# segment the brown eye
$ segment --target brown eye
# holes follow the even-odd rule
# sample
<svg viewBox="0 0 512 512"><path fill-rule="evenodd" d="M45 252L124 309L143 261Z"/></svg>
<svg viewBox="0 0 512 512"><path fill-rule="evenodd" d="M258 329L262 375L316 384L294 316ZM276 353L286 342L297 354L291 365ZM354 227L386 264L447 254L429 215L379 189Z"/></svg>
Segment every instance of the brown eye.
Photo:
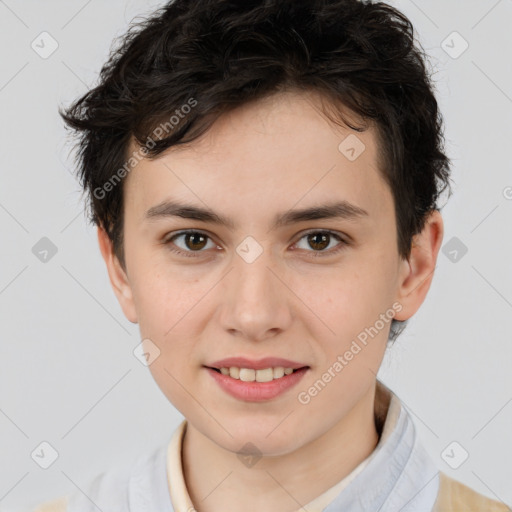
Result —
<svg viewBox="0 0 512 512"><path fill-rule="evenodd" d="M344 249L344 248L350 244L337 234L329 231L321 231L317 230L304 234L302 237L295 245L297 248L305 250L309 255L314 257L321 256L326 256L333 255ZM338 241L338 243L333 244L333 242ZM302 242L303 239L305 243Z"/></svg>
<svg viewBox="0 0 512 512"><path fill-rule="evenodd" d="M197 231L185 231L168 238L164 243L168 246L171 251L183 256L199 256L208 249L216 247L216 245L207 234ZM209 242L211 246L207 246Z"/></svg>
<svg viewBox="0 0 512 512"><path fill-rule="evenodd" d="M194 250L200 250L204 248L208 237L207 237L200 233L188 233L184 235L185 239L185 244L189 249Z"/></svg>
<svg viewBox="0 0 512 512"><path fill-rule="evenodd" d="M318 232L320 233L314 233L307 235L309 245L313 248L317 250L324 250L329 244L330 236L329 234Z"/></svg>

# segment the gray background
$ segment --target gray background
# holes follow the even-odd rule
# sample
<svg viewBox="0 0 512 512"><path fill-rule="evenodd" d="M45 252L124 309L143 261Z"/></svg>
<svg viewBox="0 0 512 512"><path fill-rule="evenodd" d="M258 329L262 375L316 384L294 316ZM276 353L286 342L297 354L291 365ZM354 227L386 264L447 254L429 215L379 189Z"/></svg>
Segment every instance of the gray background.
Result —
<svg viewBox="0 0 512 512"><path fill-rule="evenodd" d="M147 0L36 1L0 0L0 137L2 153L0 197L0 311L2 326L0 359L0 510L15 510L83 488L95 475L113 465L130 463L136 456L168 441L182 417L160 392L149 372L131 353L140 342L138 327L126 321L112 291L97 244L95 228L85 222L79 186L73 175L73 163L56 106L68 103L93 85L114 37L122 34L132 19L164 4ZM434 69L440 106L445 118L448 155L453 159L454 194L443 209L446 230L433 284L425 303L386 358L378 376L397 393L412 414L422 440L441 470L484 494L511 504L512 412L511 338L512 298L511 268L512 174L509 154L512 134L512 1L404 1L393 3L411 18ZM45 440L58 451L58 459L47 469L42 469L30 455ZM458 469L452 469L440 454L455 440L470 456ZM60 47L45 60L30 45L44 30L50 33ZM45 236L57 247L57 253L42 263L31 250ZM470 45L462 54L463 42L455 31ZM457 459L459 447L450 456Z"/></svg>

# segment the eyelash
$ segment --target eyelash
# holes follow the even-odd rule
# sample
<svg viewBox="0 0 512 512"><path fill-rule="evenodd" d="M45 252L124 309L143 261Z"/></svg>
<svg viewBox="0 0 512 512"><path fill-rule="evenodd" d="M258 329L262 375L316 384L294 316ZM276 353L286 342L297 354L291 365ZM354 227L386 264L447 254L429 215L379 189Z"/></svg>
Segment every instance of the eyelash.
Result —
<svg viewBox="0 0 512 512"><path fill-rule="evenodd" d="M340 242L335 249L331 249L328 251L323 250L321 251L305 251L311 253L311 258L331 256L338 253L348 246L349 242L341 237L336 233L329 230L317 230L311 230L303 234L296 243L311 234L327 234L335 238ZM171 247L171 243L177 238L189 234L197 234L205 236L210 241L211 237L202 231L194 230L186 230L174 234L171 236L166 238L163 243L167 246L170 251L181 256L190 257L200 257L200 254L205 250L193 251L185 251Z"/></svg>

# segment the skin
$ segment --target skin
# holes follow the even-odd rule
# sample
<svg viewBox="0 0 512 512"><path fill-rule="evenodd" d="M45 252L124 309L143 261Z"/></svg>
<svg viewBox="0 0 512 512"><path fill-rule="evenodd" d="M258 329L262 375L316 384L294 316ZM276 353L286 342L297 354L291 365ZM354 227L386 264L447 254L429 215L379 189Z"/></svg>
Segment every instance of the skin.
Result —
<svg viewBox="0 0 512 512"><path fill-rule="evenodd" d="M127 177L124 190L124 225L126 269L122 268L104 231L98 228L98 239L112 286L127 319L140 325L141 336L157 345L161 354L150 366L151 373L167 398L189 421L183 444L184 477L196 511L203 512L244 510L295 511L337 483L373 452L379 440L374 421L375 378L385 352L390 322L306 405L298 402L297 393L308 389L350 346L354 339L397 301L402 308L394 317L400 321L412 317L424 300L430 286L444 232L441 214L433 210L422 232L414 238L409 261L399 258L392 193L378 170L375 128L357 134L366 150L353 162L338 150L339 143L353 130L332 123L321 113L317 94L288 91L248 104L220 117L208 132L189 146L171 148L154 161L142 160ZM203 366L230 355L257 358L268 356L286 357L311 367L300 383L275 399L257 403L235 399L222 390ZM274 214L343 199L369 212L367 218L310 220L270 230ZM148 221L143 217L148 209L170 198L213 210L237 223L235 229L176 217ZM331 230L351 241L337 253L332 252L343 243L333 237L322 247L309 243L305 230ZM197 229L209 236L202 245L181 235L173 246L198 257L179 256L171 251L170 235L184 229ZM260 244L264 252L250 264L236 253L236 248L249 234ZM249 441L263 454L256 464L247 468L236 454Z"/></svg>

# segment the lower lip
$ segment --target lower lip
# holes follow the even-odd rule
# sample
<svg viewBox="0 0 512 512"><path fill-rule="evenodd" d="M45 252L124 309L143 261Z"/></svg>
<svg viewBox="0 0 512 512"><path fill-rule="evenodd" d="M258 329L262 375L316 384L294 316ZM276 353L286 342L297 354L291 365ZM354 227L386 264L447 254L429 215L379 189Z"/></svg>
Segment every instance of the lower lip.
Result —
<svg viewBox="0 0 512 512"><path fill-rule="evenodd" d="M256 382L247 382L232 378L207 367L206 368L210 374L225 392L238 399L254 402L258 402L272 399L280 395L297 384L302 378L307 371L308 367L301 368L288 375L282 377L271 381L262 383Z"/></svg>

